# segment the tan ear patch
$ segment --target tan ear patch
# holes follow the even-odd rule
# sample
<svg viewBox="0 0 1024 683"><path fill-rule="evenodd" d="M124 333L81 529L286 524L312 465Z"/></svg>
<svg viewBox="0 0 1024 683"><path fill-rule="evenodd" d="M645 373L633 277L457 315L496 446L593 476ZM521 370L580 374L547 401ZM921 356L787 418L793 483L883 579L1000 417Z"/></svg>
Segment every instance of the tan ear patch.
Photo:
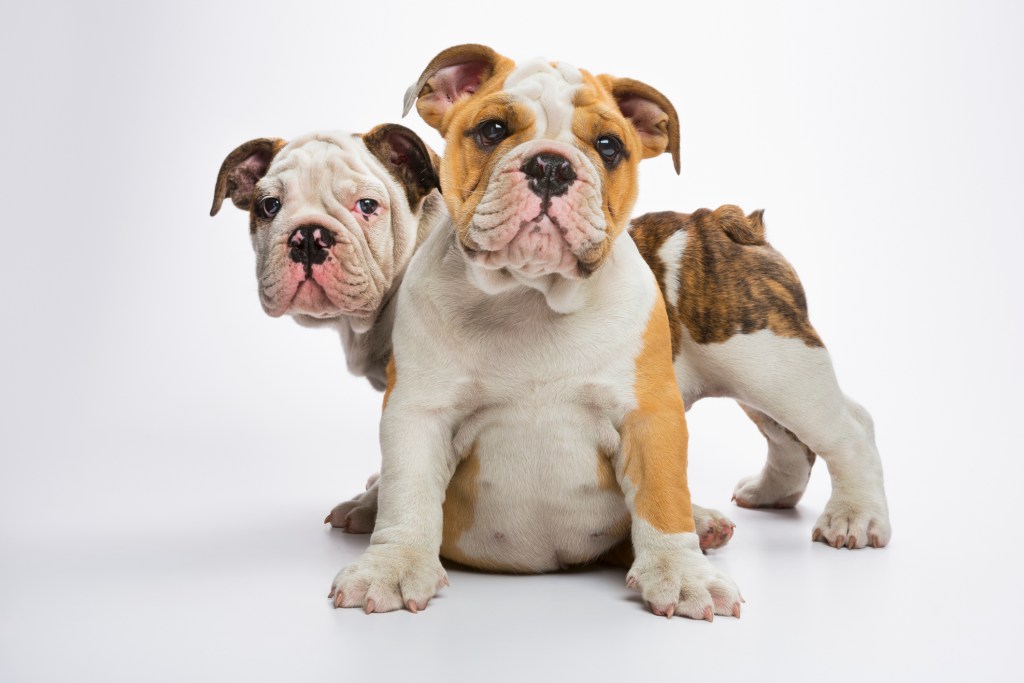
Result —
<svg viewBox="0 0 1024 683"><path fill-rule="evenodd" d="M638 406L626 416L621 429L625 476L635 488L634 513L663 533L680 533L696 531L687 481L687 431L684 406L677 384L671 356L671 337L663 300L659 292L651 312L640 352L636 360L636 377L633 385Z"/></svg>

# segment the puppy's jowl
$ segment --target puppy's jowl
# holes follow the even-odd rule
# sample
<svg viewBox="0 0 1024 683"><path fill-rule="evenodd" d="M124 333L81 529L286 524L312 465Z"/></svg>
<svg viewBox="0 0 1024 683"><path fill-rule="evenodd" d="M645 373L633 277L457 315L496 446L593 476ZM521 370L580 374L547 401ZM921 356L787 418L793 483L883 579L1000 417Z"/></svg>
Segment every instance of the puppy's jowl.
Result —
<svg viewBox="0 0 1024 683"><path fill-rule="evenodd" d="M638 161L669 151L678 157L678 125L673 107L653 88L632 80L593 75L570 66L538 60L519 65L481 46L460 46L438 55L410 91L409 103L447 139L440 180L451 221L430 234L411 262L399 293L381 434L382 460L376 527L365 555L337 575L332 590L336 605L375 611L422 609L447 579L438 555L483 569L536 573L590 562L631 542L634 557L627 578L655 613L711 619L712 614L739 615L740 596L735 584L700 552L686 481L686 423L672 360L672 330L657 281L625 229L636 196Z"/></svg>
<svg viewBox="0 0 1024 683"><path fill-rule="evenodd" d="M273 317L288 314L305 326L331 326L339 331L350 371L366 378L379 390L386 386L385 370L391 351L391 327L394 314L393 296L414 250L445 215L437 188L438 182L431 152L413 132L400 125L383 124L363 136L332 130L308 134L288 142L267 137L244 143L227 156L218 174L211 216L216 214L227 196L239 208L250 212L250 236L255 253L259 296L264 310Z"/></svg>

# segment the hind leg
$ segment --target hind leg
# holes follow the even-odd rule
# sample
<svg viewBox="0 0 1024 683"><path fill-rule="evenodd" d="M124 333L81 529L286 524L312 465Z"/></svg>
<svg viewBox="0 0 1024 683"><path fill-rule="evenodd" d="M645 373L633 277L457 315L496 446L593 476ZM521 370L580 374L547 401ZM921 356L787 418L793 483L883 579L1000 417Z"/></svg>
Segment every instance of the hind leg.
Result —
<svg viewBox="0 0 1024 683"><path fill-rule="evenodd" d="M812 540L819 540L835 547L861 548L865 546L884 547L890 539L891 532L880 460L875 442L873 422L865 409L847 397L842 395L838 411L823 423L807 425L800 433L819 445L815 450L826 461L832 480L832 493L824 511L815 524Z"/></svg>
<svg viewBox="0 0 1024 683"><path fill-rule="evenodd" d="M824 349L795 348L790 346L775 355L781 366L793 368L781 381L768 381L762 386L750 388L747 403L769 415L782 426L792 431L800 441L825 461L832 481L832 492L824 511L815 524L811 537L835 547L861 548L867 545L882 547L888 543L891 533L880 458L876 447L873 424L867 411L843 394L836 381L830 358Z"/></svg>
<svg viewBox="0 0 1024 683"><path fill-rule="evenodd" d="M832 481L832 494L812 533L812 538L836 547L860 548L869 545L880 547L887 544L891 536L881 465L870 416L863 408L843 394L838 385L829 354L823 347L809 346L799 339L778 336L767 329L755 333L738 335L721 344L699 345L693 353L704 369L708 384L721 388L717 395L731 396L759 413L764 413L825 461ZM755 490L766 494L761 502L776 502L803 490L809 466L800 463L807 456L783 438L774 439L769 430L769 476L758 475ZM777 485L789 478L790 490L767 493L767 483ZM772 471L779 462L788 463L777 474Z"/></svg>
<svg viewBox="0 0 1024 683"><path fill-rule="evenodd" d="M761 472L756 475L742 479L734 490L733 499L739 506L749 508L793 508L803 496L816 455L790 431L762 412L740 403L739 405L756 425L768 442L767 460Z"/></svg>

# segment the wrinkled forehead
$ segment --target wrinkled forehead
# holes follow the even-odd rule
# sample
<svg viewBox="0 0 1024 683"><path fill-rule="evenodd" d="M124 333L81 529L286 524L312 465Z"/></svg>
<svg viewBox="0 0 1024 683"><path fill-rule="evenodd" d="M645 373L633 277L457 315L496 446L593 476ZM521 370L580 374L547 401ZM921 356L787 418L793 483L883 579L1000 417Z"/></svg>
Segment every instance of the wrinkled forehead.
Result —
<svg viewBox="0 0 1024 683"><path fill-rule="evenodd" d="M266 175L259 185L262 189L299 189L312 191L327 190L336 193L341 190L362 186L379 184L372 161L359 135L339 131L312 133L292 140L276 155Z"/></svg>
<svg viewBox="0 0 1024 683"><path fill-rule="evenodd" d="M537 58L518 65L506 78L503 91L513 101L527 106L534 112L536 131L544 137L555 137L571 128L577 94L585 84L582 71L573 65L563 62L552 63L541 58Z"/></svg>
<svg viewBox="0 0 1024 683"><path fill-rule="evenodd" d="M571 64L564 62L550 62L540 57L517 65L506 77L499 93L504 100L527 108L533 113L536 136L551 139L562 139L571 143L574 119L593 117L600 119L614 118L619 112L607 99L607 95L593 76Z"/></svg>

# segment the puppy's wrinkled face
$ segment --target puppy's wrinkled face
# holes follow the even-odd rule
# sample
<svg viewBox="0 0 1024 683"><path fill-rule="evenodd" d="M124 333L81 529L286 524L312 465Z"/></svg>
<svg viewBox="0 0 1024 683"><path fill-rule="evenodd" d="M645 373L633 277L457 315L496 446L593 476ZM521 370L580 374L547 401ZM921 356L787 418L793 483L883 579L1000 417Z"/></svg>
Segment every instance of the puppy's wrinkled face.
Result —
<svg viewBox="0 0 1024 683"><path fill-rule="evenodd" d="M539 59L517 65L481 46L458 46L439 55L414 87L420 114L446 137L446 150L440 173L444 195L466 257L482 268L511 271L529 278L555 274L574 280L591 274L609 254L613 241L625 227L637 195L637 165L641 159L678 146L677 124L672 106L653 89L633 81L593 75L562 62L552 63Z"/></svg>
<svg viewBox="0 0 1024 683"><path fill-rule="evenodd" d="M378 128L365 136L339 132L320 132L304 136L285 144L281 141L266 141L253 150L244 145L225 160L218 183L213 214L228 193L237 205L250 211L250 235L257 260L258 291L263 309L274 318L287 313L300 318L322 319L348 316L357 330L370 327L384 296L410 259L415 245L418 223L416 216L423 195L437 184L428 153L412 132L398 126L403 132L400 139L394 131L383 136ZM419 173L424 162L431 170L423 191L406 184L402 170L416 164Z"/></svg>

